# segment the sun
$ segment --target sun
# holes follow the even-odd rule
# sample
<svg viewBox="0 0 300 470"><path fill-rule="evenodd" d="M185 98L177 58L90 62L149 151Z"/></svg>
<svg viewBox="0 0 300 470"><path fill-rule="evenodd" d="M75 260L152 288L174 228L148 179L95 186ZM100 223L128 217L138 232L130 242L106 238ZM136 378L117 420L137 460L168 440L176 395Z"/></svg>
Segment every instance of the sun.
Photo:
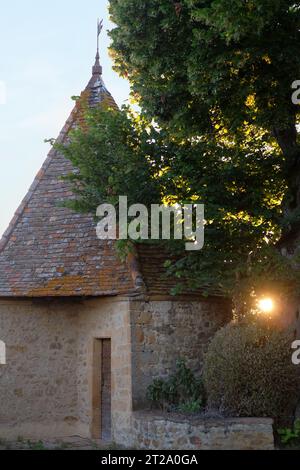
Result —
<svg viewBox="0 0 300 470"><path fill-rule="evenodd" d="M274 309L274 301L270 298L263 298L258 301L258 307L261 312L266 313L271 313Z"/></svg>

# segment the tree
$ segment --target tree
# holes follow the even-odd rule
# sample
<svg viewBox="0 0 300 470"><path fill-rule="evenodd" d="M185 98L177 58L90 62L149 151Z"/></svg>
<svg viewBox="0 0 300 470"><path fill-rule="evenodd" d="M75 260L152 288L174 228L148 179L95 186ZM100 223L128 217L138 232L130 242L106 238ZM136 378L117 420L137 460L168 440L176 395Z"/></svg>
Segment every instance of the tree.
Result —
<svg viewBox="0 0 300 470"><path fill-rule="evenodd" d="M229 9L226 0L205 1L185 0L178 2L170 0L110 0L110 12L117 27L111 31L112 47L116 70L130 80L133 95L141 106L140 114L134 114L125 108L120 111L103 109L86 110L87 127L74 131L69 146L62 151L80 169L71 178L78 197L70 205L77 210L94 211L101 202L108 201L117 204L118 195L128 194L132 202L154 203L201 202L205 204L206 218L206 242L202 252L184 253L183 244L171 241L169 245L177 255L177 261L165 264L169 272L180 280L187 279L192 287L204 287L209 294L217 289L234 296L240 311L263 290L289 292L297 288L299 281L296 257L285 257L278 247L281 243L286 245L291 233L297 229L300 219L300 151L297 134L298 108L291 101L291 83L298 78L299 66L297 43L299 36L299 9L293 1L231 1Z"/></svg>
<svg viewBox="0 0 300 470"><path fill-rule="evenodd" d="M197 135L214 131L216 124L236 134L252 124L267 131L270 139L275 138L285 160L285 173L289 190L286 196L285 207L291 223L299 221L300 187L300 152L296 129L299 110L291 101L291 83L299 77L300 61L298 50L300 35L300 3L288 0L232 0L229 5L227 0L183 0L179 2L170 0L150 0L146 1L132 0L110 0L110 12L117 27L111 32L116 70L131 81L133 93L139 98L143 111L160 123L170 122L186 135Z"/></svg>

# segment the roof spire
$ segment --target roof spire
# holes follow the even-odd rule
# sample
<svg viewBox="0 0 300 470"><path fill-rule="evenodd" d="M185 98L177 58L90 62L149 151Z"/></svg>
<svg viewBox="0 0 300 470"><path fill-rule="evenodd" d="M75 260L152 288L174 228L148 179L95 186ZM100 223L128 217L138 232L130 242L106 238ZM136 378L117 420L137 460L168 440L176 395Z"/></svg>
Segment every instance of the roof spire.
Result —
<svg viewBox="0 0 300 470"><path fill-rule="evenodd" d="M99 44L99 37L102 31L103 27L103 19L101 20L98 19L97 22L97 50L95 64L92 69L93 75L102 75L102 68L100 64Z"/></svg>

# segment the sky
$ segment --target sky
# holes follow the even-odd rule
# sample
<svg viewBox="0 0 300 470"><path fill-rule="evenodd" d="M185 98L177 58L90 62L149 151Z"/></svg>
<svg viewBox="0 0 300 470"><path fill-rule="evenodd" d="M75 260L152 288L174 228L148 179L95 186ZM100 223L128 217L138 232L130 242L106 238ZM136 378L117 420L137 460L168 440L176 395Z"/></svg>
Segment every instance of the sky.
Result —
<svg viewBox="0 0 300 470"><path fill-rule="evenodd" d="M73 106L71 96L79 95L89 81L96 52L97 17L104 18L104 29L101 36L100 51L104 82L120 106L127 101L129 96L129 84L118 76L112 69L112 62L108 55L108 48L110 41L106 32L114 26L109 20L108 2L104 0L52 0L48 2L37 0L0 0L1 9L0 24L0 237L5 230L46 157L50 148L45 139L57 137Z"/></svg>

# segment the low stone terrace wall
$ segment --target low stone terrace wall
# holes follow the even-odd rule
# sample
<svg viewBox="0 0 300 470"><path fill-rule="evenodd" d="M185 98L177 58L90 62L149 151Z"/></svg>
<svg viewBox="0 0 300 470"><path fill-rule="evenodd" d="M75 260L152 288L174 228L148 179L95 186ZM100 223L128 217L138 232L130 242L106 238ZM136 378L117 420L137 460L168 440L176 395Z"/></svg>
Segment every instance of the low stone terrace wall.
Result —
<svg viewBox="0 0 300 470"><path fill-rule="evenodd" d="M169 414L160 414L149 412L133 412L133 435L135 448L140 449L163 450L274 450L273 421L267 418L229 418L223 419L191 417Z"/></svg>

